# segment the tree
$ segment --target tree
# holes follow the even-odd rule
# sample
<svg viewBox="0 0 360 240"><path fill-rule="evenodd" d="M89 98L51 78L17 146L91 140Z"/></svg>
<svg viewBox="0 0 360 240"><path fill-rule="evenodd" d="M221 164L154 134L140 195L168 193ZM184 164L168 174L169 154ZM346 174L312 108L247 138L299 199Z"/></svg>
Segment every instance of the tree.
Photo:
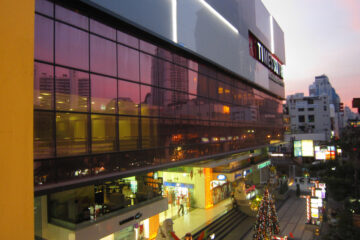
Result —
<svg viewBox="0 0 360 240"><path fill-rule="evenodd" d="M265 189L264 195L259 207L254 228L254 232L253 239L256 240L260 240L271 239L271 236L275 235L280 233L280 229L277 215L274 202L271 197L269 193L268 189Z"/></svg>

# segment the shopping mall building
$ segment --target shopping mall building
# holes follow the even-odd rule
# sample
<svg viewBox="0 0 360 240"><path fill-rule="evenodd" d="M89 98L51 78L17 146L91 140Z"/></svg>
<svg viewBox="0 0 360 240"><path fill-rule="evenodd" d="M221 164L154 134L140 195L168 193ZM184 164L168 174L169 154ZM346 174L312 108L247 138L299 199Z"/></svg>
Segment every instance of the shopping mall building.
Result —
<svg viewBox="0 0 360 240"><path fill-rule="evenodd" d="M149 238L155 237L159 226L164 219L174 217L168 209L183 203L188 210L196 208L211 208L229 196L235 182L245 177L251 187L268 181L268 147L283 140L282 103L284 96L283 70L285 62L284 33L260 0L225 1L203 0L140 0L106 1L102 0L56 1L37 0L1 3L4 36L2 40L1 67L2 82L1 91L1 111L2 115L0 131L2 149L1 158L10 160L4 166L1 190L9 195L0 201L6 212L3 218L8 239L15 235L22 239L30 239L32 235L42 239L138 239L140 235Z"/></svg>

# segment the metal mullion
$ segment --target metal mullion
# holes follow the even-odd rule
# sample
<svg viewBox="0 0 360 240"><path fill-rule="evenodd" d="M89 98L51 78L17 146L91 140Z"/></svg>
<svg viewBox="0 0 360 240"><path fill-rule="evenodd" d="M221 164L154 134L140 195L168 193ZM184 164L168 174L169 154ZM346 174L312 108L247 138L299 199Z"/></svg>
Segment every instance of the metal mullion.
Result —
<svg viewBox="0 0 360 240"><path fill-rule="evenodd" d="M120 150L120 137L119 130L120 132L119 125L119 110L118 103L119 95L118 97L119 85L119 81L118 74L119 76L118 63L118 40L117 35L118 37L117 30L115 27L116 31L116 37L115 35L116 43L116 83L116 93L115 112L115 134L115 151L119 152Z"/></svg>
<svg viewBox="0 0 360 240"><path fill-rule="evenodd" d="M90 38L90 19L88 16L88 53L89 51L88 58L88 78L89 83L88 102L87 121L88 119L87 127L88 125L87 132L87 144L88 146L87 153L91 154L92 152L92 127L91 116L92 112L91 105L91 80L90 76L91 60L91 48L90 43L91 45Z"/></svg>

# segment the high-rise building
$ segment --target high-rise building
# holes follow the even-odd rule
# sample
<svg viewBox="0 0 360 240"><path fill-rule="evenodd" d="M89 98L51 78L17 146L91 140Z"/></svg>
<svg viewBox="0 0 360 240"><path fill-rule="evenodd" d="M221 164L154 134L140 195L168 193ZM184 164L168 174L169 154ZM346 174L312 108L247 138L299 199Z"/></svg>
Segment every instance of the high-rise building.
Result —
<svg viewBox="0 0 360 240"><path fill-rule="evenodd" d="M11 159L9 167L34 176L33 186L27 185L30 178L15 179L20 192L22 184L34 192L34 217L26 219L35 223L35 237L46 239L136 239L141 235L147 238L154 238L161 221L168 216L166 210L182 198L193 208L209 208L230 195L231 183L247 175L256 184L267 183L267 167L270 163L267 154L267 147L283 139L282 104L284 97L284 85L282 69L285 62L284 33L260 0L230 1L150 1L146 0L114 1L89 0L73 1L57 1L35 0L35 9L21 9L22 17L34 22L34 35L24 31L24 39L16 44L25 44L29 35L34 42L34 48L26 44L27 62L18 68L34 65L34 75L29 77L28 68L17 80L34 82L33 89L18 88L28 96L33 96L33 109L27 109L24 119L34 123L34 137L32 142L25 128L20 127L27 141L24 146L33 150L33 159L29 159L30 150L22 157L9 148ZM21 32L15 23L12 34L18 39ZM9 86L9 96L16 91ZM32 101L24 96L19 101ZM13 19L10 11L4 15ZM9 9L16 9L9 2ZM6 177L14 179L10 172Z"/></svg>

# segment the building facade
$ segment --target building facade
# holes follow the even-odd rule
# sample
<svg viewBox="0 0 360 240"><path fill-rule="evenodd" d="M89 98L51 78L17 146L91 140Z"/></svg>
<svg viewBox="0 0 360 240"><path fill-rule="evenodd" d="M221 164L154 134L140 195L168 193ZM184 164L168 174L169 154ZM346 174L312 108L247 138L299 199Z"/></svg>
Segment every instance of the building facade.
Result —
<svg viewBox="0 0 360 240"><path fill-rule="evenodd" d="M152 239L170 204L184 197L191 207L208 208L230 195L231 187L229 183L254 171L254 183L266 182L262 168L268 165L266 149L270 143L281 141L283 136L281 99L285 96L282 70L285 60L283 32L260 1L230 1L226 4L215 1L142 1L54 1L35 0L33 104L34 124L33 150L35 206L35 237L47 239L137 239L141 235ZM226 175L226 181L218 175Z"/></svg>

